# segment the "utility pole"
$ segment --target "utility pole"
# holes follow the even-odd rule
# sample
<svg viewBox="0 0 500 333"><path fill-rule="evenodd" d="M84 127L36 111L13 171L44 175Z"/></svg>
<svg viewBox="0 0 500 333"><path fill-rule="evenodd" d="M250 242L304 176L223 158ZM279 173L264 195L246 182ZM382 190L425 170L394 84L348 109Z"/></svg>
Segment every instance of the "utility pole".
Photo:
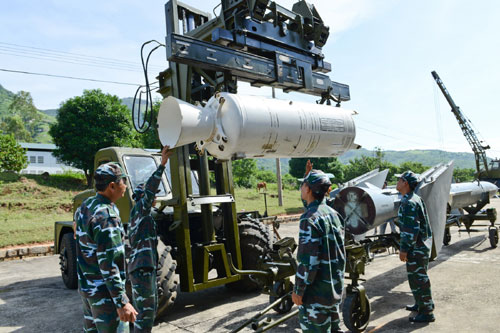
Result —
<svg viewBox="0 0 500 333"><path fill-rule="evenodd" d="M283 205L283 199L282 186L281 171L281 167L280 158L276 158L276 171L278 190L278 204L281 208ZM276 88L272 87L272 97L275 98L275 89Z"/></svg>

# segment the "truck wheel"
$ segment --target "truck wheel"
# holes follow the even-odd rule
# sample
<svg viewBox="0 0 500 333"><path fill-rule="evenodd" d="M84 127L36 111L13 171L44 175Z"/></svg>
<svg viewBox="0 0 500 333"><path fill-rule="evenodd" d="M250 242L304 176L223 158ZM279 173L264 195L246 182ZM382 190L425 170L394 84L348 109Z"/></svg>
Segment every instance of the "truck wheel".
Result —
<svg viewBox="0 0 500 333"><path fill-rule="evenodd" d="M179 276L175 272L177 265L176 261L172 258L171 251L171 247L167 246L163 252L159 260L157 272L158 300L157 318L165 314L166 310L173 304L177 296L179 280Z"/></svg>
<svg viewBox="0 0 500 333"><path fill-rule="evenodd" d="M272 244L275 237L270 235L269 230L263 223L256 219L246 218L239 223L240 249L241 249L242 265L242 270L250 270L257 269L258 258L267 254L272 248ZM241 280L227 284L226 285L230 290L248 292L257 290L261 288L257 283L251 280L249 276L243 276Z"/></svg>
<svg viewBox="0 0 500 333"><path fill-rule="evenodd" d="M353 292L348 294L344 302L342 309L342 314L344 323L348 329L352 332L361 332L365 330L369 323L370 315L371 310L370 305L368 298L365 293L366 311L362 312L361 307L361 300L359 292Z"/></svg>
<svg viewBox="0 0 500 333"><path fill-rule="evenodd" d="M73 233L70 232L63 235L61 241L61 246L59 255L60 261L60 266L62 278L65 285L68 289L76 289L78 285L77 271L76 254L76 242L73 237Z"/></svg>

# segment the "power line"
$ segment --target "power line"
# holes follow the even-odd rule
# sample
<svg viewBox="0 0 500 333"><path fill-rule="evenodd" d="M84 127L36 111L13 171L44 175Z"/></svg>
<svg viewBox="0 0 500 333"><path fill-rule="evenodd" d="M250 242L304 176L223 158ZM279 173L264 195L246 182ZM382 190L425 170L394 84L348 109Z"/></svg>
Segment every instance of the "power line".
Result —
<svg viewBox="0 0 500 333"><path fill-rule="evenodd" d="M382 133L372 130L358 126L355 127L372 133L387 137L393 139L410 143L427 146L428 147L435 148L435 146L433 146L420 142L412 141L407 139L403 139L393 136L383 133Z"/></svg>
<svg viewBox="0 0 500 333"><path fill-rule="evenodd" d="M0 54L7 55L12 55L18 57L29 58L34 59L51 61L59 63L67 63L72 64L89 66L101 68L112 69L126 71L138 72L142 72L139 68L135 69L131 69L120 67L115 67L96 64L77 62L69 60L59 59L53 59L44 57L32 56L24 54L12 53L11 53L7 51L3 51L0 47Z"/></svg>
<svg viewBox="0 0 500 333"><path fill-rule="evenodd" d="M68 76L57 75L53 74L41 73L37 73L24 71L12 70L8 69L0 68L0 71L13 73L22 74L33 75L60 78L88 81L106 83L134 86L139 86L139 84L135 83L131 83L112 81L93 79Z"/></svg>
<svg viewBox="0 0 500 333"><path fill-rule="evenodd" d="M36 47L10 43L0 42L0 47L5 51L17 52L36 54L44 56L50 56L54 57L63 58L75 61L79 61L112 65L117 66L122 66L130 68L135 68L140 66L137 62L128 61L112 58L103 57L95 56L91 56L83 54L68 52ZM165 69L161 66L151 66L161 70Z"/></svg>

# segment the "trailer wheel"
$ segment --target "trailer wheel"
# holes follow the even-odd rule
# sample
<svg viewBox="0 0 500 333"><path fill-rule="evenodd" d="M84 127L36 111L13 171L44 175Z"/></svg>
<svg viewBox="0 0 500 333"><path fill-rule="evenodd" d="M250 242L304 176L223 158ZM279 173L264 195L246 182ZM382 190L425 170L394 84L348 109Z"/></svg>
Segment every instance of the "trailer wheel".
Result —
<svg viewBox="0 0 500 333"><path fill-rule="evenodd" d="M360 332L364 331L367 327L369 322L371 309L370 304L368 298L365 293L366 311L362 313L361 306L361 302L360 293L356 291L348 294L344 302L342 310L342 314L344 323L349 330L353 332Z"/></svg>
<svg viewBox="0 0 500 333"><path fill-rule="evenodd" d="M288 293L293 290L293 283L288 280L283 280L275 282L273 286L273 291L277 296L270 295L269 300L270 304L276 301L280 298ZM290 294L289 296L285 297L282 302L272 308L274 311L280 314L288 313L294 305Z"/></svg>
<svg viewBox="0 0 500 333"><path fill-rule="evenodd" d="M59 256L60 262L60 266L62 278L65 285L68 289L76 289L78 285L77 271L76 254L76 242L73 237L73 233L70 232L63 235L61 241L61 246Z"/></svg>
<svg viewBox="0 0 500 333"><path fill-rule="evenodd" d="M492 248L496 248L497 246L499 237L498 232L498 228L496 227L490 227L489 230L489 236L490 244Z"/></svg>
<svg viewBox="0 0 500 333"><path fill-rule="evenodd" d="M273 236L270 235L269 228L257 219L246 218L239 223L239 227L240 245L242 261L242 266L244 270L251 270L257 268L257 262L259 257L264 256L272 249ZM260 289L261 287L248 276L243 276L241 280L226 284L226 287L232 290L248 292Z"/></svg>
<svg viewBox="0 0 500 333"><path fill-rule="evenodd" d="M174 303L177 296L179 281L179 276L175 273L177 265L176 261L172 258L171 251L171 247L167 246L164 250L159 260L157 272L158 300L157 318L165 314L166 310Z"/></svg>
<svg viewBox="0 0 500 333"><path fill-rule="evenodd" d="M443 244L446 246L450 244L451 238L451 233L449 228L445 228L445 230L443 240Z"/></svg>

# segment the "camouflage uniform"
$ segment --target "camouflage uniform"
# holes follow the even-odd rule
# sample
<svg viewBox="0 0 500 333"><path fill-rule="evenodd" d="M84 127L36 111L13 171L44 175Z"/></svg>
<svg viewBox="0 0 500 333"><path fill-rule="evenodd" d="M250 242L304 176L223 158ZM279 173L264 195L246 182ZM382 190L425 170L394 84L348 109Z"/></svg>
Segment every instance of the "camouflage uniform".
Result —
<svg viewBox="0 0 500 333"><path fill-rule="evenodd" d="M134 197L136 203L131 212L130 226L128 231L131 250L128 266L129 277L132 284L133 299L134 305L139 313L134 324L134 328L135 332L150 332L153 326L158 303L156 276L156 270L158 261L156 224L151 214L151 208L165 168L163 165L160 165L153 175L149 178L146 184L140 184L134 191Z"/></svg>
<svg viewBox="0 0 500 333"><path fill-rule="evenodd" d="M76 234L77 268L79 291L82 297L84 316L84 332L128 332L128 323L121 322L116 309L124 306L128 301L125 290L125 254L123 242L124 230L119 216L119 212L115 204L100 194L98 194L85 200L79 208L76 218ZM126 176L117 164L109 168L110 162L96 169L95 179L112 178L116 180ZM117 177L116 166L121 172Z"/></svg>
<svg viewBox="0 0 500 333"><path fill-rule="evenodd" d="M340 331L339 307L343 291L345 264L344 231L340 219L335 211L326 204L326 199L321 201L315 200L306 206L306 211L300 218L299 243L297 256L298 266L295 281L294 291L298 296L302 296L302 304L299 308L299 321L303 332L331 332ZM314 169L304 181L312 181L309 177L315 178Z"/></svg>
<svg viewBox="0 0 500 333"><path fill-rule="evenodd" d="M431 314L434 308L434 305L431 294L431 286L429 278L427 274L429 260L430 250L432 246L432 233L425 205L421 198L412 191L403 196L399 209L398 214L400 230L400 252L407 252L407 260L406 265L409 284L417 305L419 314ZM405 172L402 177L404 179Z"/></svg>

